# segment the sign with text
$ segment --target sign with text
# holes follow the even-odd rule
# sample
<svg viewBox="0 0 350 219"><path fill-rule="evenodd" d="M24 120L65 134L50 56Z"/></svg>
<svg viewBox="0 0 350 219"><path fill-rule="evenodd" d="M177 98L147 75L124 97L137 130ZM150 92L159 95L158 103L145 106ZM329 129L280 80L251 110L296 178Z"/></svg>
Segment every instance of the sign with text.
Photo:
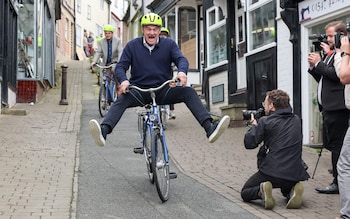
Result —
<svg viewBox="0 0 350 219"><path fill-rule="evenodd" d="M323 16L325 15L350 6L350 0L310 0L308 1L304 1L299 3L299 21L300 23Z"/></svg>

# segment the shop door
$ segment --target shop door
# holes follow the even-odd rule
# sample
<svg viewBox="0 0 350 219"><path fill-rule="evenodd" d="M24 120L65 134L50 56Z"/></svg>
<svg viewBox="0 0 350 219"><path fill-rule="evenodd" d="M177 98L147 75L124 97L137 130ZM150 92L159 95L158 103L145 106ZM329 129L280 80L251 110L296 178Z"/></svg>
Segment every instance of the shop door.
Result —
<svg viewBox="0 0 350 219"><path fill-rule="evenodd" d="M247 58L247 109L257 109L261 107L266 95L267 91L277 88L276 75L276 47L272 48L253 55Z"/></svg>

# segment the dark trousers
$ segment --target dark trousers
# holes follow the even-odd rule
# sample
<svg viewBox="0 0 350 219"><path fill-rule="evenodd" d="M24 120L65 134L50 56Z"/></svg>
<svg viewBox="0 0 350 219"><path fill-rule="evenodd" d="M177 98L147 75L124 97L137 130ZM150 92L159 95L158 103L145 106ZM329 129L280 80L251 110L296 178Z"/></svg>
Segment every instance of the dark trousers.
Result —
<svg viewBox="0 0 350 219"><path fill-rule="evenodd" d="M162 105L173 104L177 103L184 102L199 123L199 124L203 125L204 121L212 118L202 103L196 92L193 88L189 87L185 87L177 86L171 88L168 84L160 90L156 92L156 101L158 105ZM117 99L112 105L104 119L101 125L109 125L113 129L119 121L126 109L130 107L143 106L152 102L151 98L150 93L146 93L140 92L132 88L128 93L120 95Z"/></svg>
<svg viewBox="0 0 350 219"><path fill-rule="evenodd" d="M270 181L272 184L273 188L280 188L283 195L283 196L288 197L290 192L292 188L297 182L269 176L259 171L258 172L252 175L247 181L244 185L241 191L241 196L243 200L243 201L248 202L253 201L251 200L262 199L261 198L258 194L260 190L260 184L263 182Z"/></svg>
<svg viewBox="0 0 350 219"><path fill-rule="evenodd" d="M338 174L337 169L337 164L345 135L348 128L349 112L348 110L339 110L335 111L322 111L323 119L323 146L331 152L332 165L333 177L334 177L333 182L337 184L337 178Z"/></svg>

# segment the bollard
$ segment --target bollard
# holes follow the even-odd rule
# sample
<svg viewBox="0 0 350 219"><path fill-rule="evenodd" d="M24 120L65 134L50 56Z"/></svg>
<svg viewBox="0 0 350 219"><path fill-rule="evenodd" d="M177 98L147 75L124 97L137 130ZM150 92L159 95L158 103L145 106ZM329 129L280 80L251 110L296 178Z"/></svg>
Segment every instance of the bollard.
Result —
<svg viewBox="0 0 350 219"><path fill-rule="evenodd" d="M62 76L61 93L61 99L59 104L62 105L68 105L67 96L67 70L68 66L65 64L61 66L62 70Z"/></svg>

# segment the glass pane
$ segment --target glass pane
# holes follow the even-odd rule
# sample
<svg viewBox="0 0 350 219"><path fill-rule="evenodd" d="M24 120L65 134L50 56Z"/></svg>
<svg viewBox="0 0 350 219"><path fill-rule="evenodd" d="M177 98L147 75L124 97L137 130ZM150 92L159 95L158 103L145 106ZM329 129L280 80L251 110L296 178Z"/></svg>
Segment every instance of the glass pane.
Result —
<svg viewBox="0 0 350 219"><path fill-rule="evenodd" d="M190 68L196 68L196 53L197 49L196 40L196 13L195 9L187 7L184 7L179 9L179 20L180 18L179 27L179 38L178 40L179 46L184 56L188 59Z"/></svg>
<svg viewBox="0 0 350 219"><path fill-rule="evenodd" d="M39 6L38 11L35 11L34 2L30 3L30 2L22 4L24 5L19 9L18 18L18 63L17 67L18 75L18 79L29 78L35 78L35 58L36 60L35 51L35 42L36 38L34 28L34 23L35 25L34 18L35 18L34 14L40 14L40 1L38 1Z"/></svg>
<svg viewBox="0 0 350 219"><path fill-rule="evenodd" d="M213 10L209 12L208 23L209 27L210 26L216 23L215 14L215 10Z"/></svg>
<svg viewBox="0 0 350 219"><path fill-rule="evenodd" d="M244 34L243 29L244 31L243 27L244 29L243 24L243 16L239 16L241 17L238 17L238 42L242 42L243 40Z"/></svg>
<svg viewBox="0 0 350 219"><path fill-rule="evenodd" d="M167 24L167 28L169 29L170 33L170 38L175 39L173 40L177 40L175 38L175 9L174 9L170 11L167 15L168 20L167 18L168 23Z"/></svg>
<svg viewBox="0 0 350 219"><path fill-rule="evenodd" d="M255 49L264 45L274 42L275 38L275 8L272 1L271 3L266 4L263 6L254 10L254 11L250 12L249 16L250 22L249 30L251 34L249 45L250 50Z"/></svg>
<svg viewBox="0 0 350 219"><path fill-rule="evenodd" d="M227 59L226 38L226 24L223 25L214 30L209 33L209 47L208 51L209 57L209 65L215 64L225 60Z"/></svg>

